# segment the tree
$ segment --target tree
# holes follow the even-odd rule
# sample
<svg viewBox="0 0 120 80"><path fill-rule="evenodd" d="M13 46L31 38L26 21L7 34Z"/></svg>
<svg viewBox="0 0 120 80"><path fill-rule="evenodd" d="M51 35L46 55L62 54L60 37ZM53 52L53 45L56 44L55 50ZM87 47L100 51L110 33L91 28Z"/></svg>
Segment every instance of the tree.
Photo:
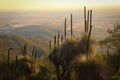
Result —
<svg viewBox="0 0 120 80"><path fill-rule="evenodd" d="M108 49L108 45L110 49L111 48L114 52L116 54L113 54L107 57L107 60L109 64L114 70L115 73L119 72L120 64L120 23L119 25L118 23L114 25L113 29L108 29L108 32L109 36L104 40L100 41L100 45L101 44L107 47Z"/></svg>
<svg viewBox="0 0 120 80"><path fill-rule="evenodd" d="M100 41L100 44L107 46L105 47L111 46L115 53L120 54L120 24L117 23L117 25L116 23L112 29L108 29L108 32L109 36L104 39L105 40Z"/></svg>

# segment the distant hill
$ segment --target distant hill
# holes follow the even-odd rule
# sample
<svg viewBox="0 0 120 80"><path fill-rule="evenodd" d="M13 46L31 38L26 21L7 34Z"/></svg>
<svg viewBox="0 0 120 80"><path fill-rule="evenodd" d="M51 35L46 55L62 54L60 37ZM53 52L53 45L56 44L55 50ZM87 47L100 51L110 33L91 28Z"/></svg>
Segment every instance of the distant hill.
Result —
<svg viewBox="0 0 120 80"><path fill-rule="evenodd" d="M14 56L15 54L19 54L17 55L21 54L21 49L24 45L25 44L27 43L28 49L27 47L27 52L30 56L31 55L33 47L35 46L37 51L37 57L39 57L46 54L47 52L47 44L44 43L34 39L30 38L20 35L0 35L0 61L6 59L7 57L7 53L9 48L14 48L14 51L10 52L12 53L10 54Z"/></svg>
<svg viewBox="0 0 120 80"><path fill-rule="evenodd" d="M15 34L24 35L25 36L34 38L45 42L46 40L46 43L48 39L52 38L55 33L50 30L45 28L45 27L42 26L44 25L32 25L22 26L18 28L7 28L11 26L9 25L4 25L6 26L1 26L0 30L0 34ZM6 28L8 29L3 29Z"/></svg>

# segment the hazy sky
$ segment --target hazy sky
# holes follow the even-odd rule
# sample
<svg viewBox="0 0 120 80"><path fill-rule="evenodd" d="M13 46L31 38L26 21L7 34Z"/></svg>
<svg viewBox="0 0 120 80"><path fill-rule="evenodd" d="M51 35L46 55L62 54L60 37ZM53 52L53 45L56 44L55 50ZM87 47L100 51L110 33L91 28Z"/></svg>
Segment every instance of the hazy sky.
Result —
<svg viewBox="0 0 120 80"><path fill-rule="evenodd" d="M112 7L117 6L119 6L120 4L120 0L0 0L0 10L46 10L50 9L48 10L55 9L65 9L72 8L76 8L76 9L81 7L82 6L86 5L87 6L98 6L96 7L103 6L114 6Z"/></svg>

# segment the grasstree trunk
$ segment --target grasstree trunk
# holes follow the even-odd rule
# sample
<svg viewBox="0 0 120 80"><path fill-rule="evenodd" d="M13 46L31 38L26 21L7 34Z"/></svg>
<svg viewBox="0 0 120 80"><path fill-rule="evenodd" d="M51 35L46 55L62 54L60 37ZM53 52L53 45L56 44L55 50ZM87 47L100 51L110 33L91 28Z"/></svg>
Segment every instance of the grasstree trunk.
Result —
<svg viewBox="0 0 120 80"><path fill-rule="evenodd" d="M66 41L66 17L65 19L64 30L64 38Z"/></svg>
<svg viewBox="0 0 120 80"><path fill-rule="evenodd" d="M86 27L86 31L88 34L89 26L89 9L88 11L87 18Z"/></svg>
<svg viewBox="0 0 120 80"><path fill-rule="evenodd" d="M72 17L72 13L71 16L71 38L72 40L73 32L73 25L72 20L73 22Z"/></svg>
<svg viewBox="0 0 120 80"><path fill-rule="evenodd" d="M9 66L10 60L10 51L15 49L11 48L9 48L8 51L8 59L7 62Z"/></svg>
<svg viewBox="0 0 120 80"><path fill-rule="evenodd" d="M56 34L54 37L54 48L56 48Z"/></svg>
<svg viewBox="0 0 120 80"><path fill-rule="evenodd" d="M24 57L27 53L27 44L25 44L23 50L23 55Z"/></svg>
<svg viewBox="0 0 120 80"><path fill-rule="evenodd" d="M32 58L34 56L35 50L36 49L34 45L32 52Z"/></svg>
<svg viewBox="0 0 120 80"><path fill-rule="evenodd" d="M18 55L16 55L16 68L18 64Z"/></svg>

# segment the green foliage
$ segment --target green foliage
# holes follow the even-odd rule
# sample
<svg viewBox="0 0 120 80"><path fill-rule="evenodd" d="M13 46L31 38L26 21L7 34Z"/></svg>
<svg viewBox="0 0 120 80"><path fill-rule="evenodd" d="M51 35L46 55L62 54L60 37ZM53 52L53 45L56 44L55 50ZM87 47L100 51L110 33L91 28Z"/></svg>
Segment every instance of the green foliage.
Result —
<svg viewBox="0 0 120 80"><path fill-rule="evenodd" d="M116 53L120 54L120 23L119 25L118 23L114 25L113 29L108 29L108 32L109 36L104 40L100 41L100 44L105 46L108 47L112 47Z"/></svg>
<svg viewBox="0 0 120 80"><path fill-rule="evenodd" d="M46 76L48 76L47 72L47 68L42 66L39 68L41 69L39 73L37 74L36 79L39 80L48 80L48 77Z"/></svg>
<svg viewBox="0 0 120 80"><path fill-rule="evenodd" d="M120 54L113 54L107 57L108 66L109 65L113 70L112 74L113 73L115 73L119 72L120 62Z"/></svg>

